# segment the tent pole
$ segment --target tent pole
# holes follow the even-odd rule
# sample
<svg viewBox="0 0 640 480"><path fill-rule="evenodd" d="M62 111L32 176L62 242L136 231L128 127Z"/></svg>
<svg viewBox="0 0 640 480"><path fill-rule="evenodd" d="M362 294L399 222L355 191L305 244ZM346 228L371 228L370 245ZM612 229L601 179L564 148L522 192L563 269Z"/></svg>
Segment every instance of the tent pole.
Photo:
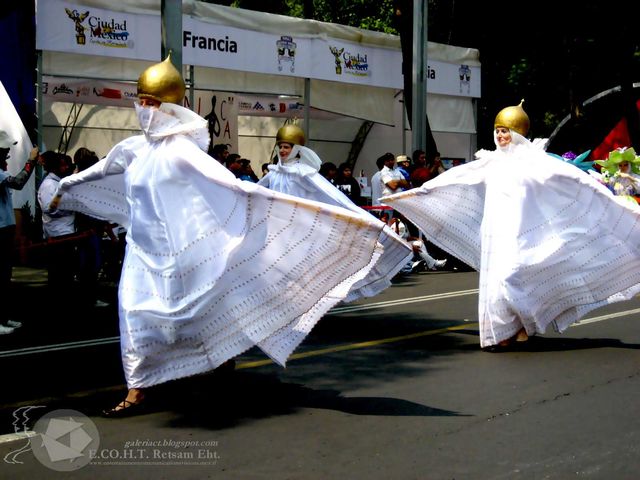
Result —
<svg viewBox="0 0 640 480"><path fill-rule="evenodd" d="M402 107L401 111L402 119L402 153L405 154L407 153L407 141L406 137L407 127L407 117L405 104L405 100L404 89L402 92L402 101L401 99Z"/></svg>
<svg viewBox="0 0 640 480"><path fill-rule="evenodd" d="M191 108L194 112L196 107L194 103L195 95L195 82L194 78L195 74L195 68L192 64L189 67L189 78L190 84L189 99L189 103L191 106Z"/></svg>
<svg viewBox="0 0 640 480"><path fill-rule="evenodd" d="M412 132L412 151L419 149L426 150L426 80L427 50L426 46L427 40L427 11L426 0L413 0L413 40L412 77L412 120L411 124Z"/></svg>
<svg viewBox="0 0 640 480"><path fill-rule="evenodd" d="M171 51L171 61L178 71L182 72L182 0L161 0L161 31L162 51L161 49L162 61L166 58L167 54Z"/></svg>
<svg viewBox="0 0 640 480"><path fill-rule="evenodd" d="M42 81L43 55L42 50L37 50L37 61L36 84L36 99L37 133L37 145L40 151L43 151L43 117L44 111L43 102Z"/></svg>
<svg viewBox="0 0 640 480"><path fill-rule="evenodd" d="M307 146L310 139L309 135L310 127L310 102L311 104L310 96L310 86L311 82L310 78L305 78L304 96L305 98L304 121L304 130L305 138L307 141Z"/></svg>

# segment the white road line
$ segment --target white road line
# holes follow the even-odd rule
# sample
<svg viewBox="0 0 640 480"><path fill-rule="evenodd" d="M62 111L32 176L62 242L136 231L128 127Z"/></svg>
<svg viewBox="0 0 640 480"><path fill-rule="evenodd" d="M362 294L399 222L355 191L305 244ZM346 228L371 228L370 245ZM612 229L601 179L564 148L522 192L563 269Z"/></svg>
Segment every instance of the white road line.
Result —
<svg viewBox="0 0 640 480"><path fill-rule="evenodd" d="M358 305L340 307L336 307L330 310L328 314L350 313L414 303L426 302L477 294L479 289L470 289L468 290L456 291L402 299ZM95 339L40 346L4 351L0 351L0 358L4 358L43 353L102 345L115 344L120 342L120 337L107 337ZM584 319L570 326L575 327L606 320L640 313L640 308Z"/></svg>
<svg viewBox="0 0 640 480"><path fill-rule="evenodd" d="M426 302L466 295L476 294L478 290L475 289L471 290L467 290L422 296L390 301L372 303L364 305L358 305L332 308L327 314L333 314L362 311L420 302ZM0 358L4 358L43 353L64 350L119 343L119 337L102 338L57 344L47 345L4 351L0 351Z"/></svg>
<svg viewBox="0 0 640 480"><path fill-rule="evenodd" d="M476 294L478 293L478 289L472 289L470 290L456 291L417 297L412 297L403 299L381 302L372 303L364 305L347 306L343 307L337 307L330 310L328 314L344 313L361 311L407 304L439 300L448 298L452 298L460 296Z"/></svg>
<svg viewBox="0 0 640 480"><path fill-rule="evenodd" d="M0 358L7 357L11 357L32 354L42 353L52 351L66 350L106 344L119 343L121 338L117 337L108 337L106 338L102 338L57 344L45 345L5 351L0 351Z"/></svg>
<svg viewBox="0 0 640 480"><path fill-rule="evenodd" d="M0 435L0 444L7 443L28 438L35 436L37 432L31 431L27 431L23 432L19 432L17 433Z"/></svg>
<svg viewBox="0 0 640 480"><path fill-rule="evenodd" d="M635 314L640 313L640 308L636 309L628 310L590 318L583 319L571 325L573 327L581 326L586 324L598 322L606 320Z"/></svg>

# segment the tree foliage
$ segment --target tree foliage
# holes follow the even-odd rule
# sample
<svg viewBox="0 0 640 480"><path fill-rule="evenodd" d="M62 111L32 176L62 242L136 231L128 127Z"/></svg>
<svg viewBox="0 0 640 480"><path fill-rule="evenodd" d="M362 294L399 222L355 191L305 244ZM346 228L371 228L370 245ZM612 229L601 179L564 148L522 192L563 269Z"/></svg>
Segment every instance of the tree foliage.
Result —
<svg viewBox="0 0 640 480"><path fill-rule="evenodd" d="M213 3L252 10L285 15L295 17L312 19L325 22L353 26L370 30L388 33L397 34L392 21L394 0L379 0L374 4L369 0L236 0L228 0L210 1L204 0L208 3Z"/></svg>
<svg viewBox="0 0 640 480"><path fill-rule="evenodd" d="M532 123L532 136L548 136L565 116L581 117L581 103L603 90L640 80L640 36L634 23L637 19L632 2L593 0L574 1L540 0L536 2L512 2L508 4L492 4L475 0L428 0L428 37L430 41L479 49L482 66L482 97L478 103L478 132L480 146L492 146L493 117L501 108L518 103L523 98ZM399 6L411 12L412 0L383 0L375 2L368 0L237 0L211 2L244 8L347 25L395 34L400 32L394 13Z"/></svg>

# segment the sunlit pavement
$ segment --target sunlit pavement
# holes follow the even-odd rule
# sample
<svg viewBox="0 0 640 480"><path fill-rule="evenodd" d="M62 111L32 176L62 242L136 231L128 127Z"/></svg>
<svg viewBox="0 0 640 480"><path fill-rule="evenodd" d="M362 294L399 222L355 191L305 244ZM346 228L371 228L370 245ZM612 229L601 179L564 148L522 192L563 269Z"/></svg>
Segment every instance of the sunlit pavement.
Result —
<svg viewBox="0 0 640 480"><path fill-rule="evenodd" d="M100 410L117 402L124 393L117 335L116 306L84 314L69 315L63 304L52 309L33 301L29 306L33 314L12 346L4 337L0 342L3 352L39 347L39 352L0 356L6 380L0 417L4 434L15 432L13 413L20 408L43 405L43 409L32 409L25 428L30 428L43 413L70 408L89 416L100 435L99 455L73 473L76 478L112 478L116 469L134 479L153 471L163 478L175 477L324 479L329 477L356 478L476 479L483 478L633 478L640 469L640 424L636 399L640 367L637 300L604 308L588 316L593 319L560 334L550 332L534 338L520 351L495 354L479 350L476 319L477 273L426 272L403 277L381 295L356 304L340 306L322 320L283 370L269 362L258 350L239 356L236 371L228 375L215 373L169 383L150 390L148 413L128 419L103 419ZM15 440L0 444L0 475L4 478L36 478L57 473L36 459L33 452L13 453L29 440ZM41 347L74 342L76 346L47 352ZM133 458L132 445L136 445L140 456ZM39 288L23 284L22 291Z"/></svg>

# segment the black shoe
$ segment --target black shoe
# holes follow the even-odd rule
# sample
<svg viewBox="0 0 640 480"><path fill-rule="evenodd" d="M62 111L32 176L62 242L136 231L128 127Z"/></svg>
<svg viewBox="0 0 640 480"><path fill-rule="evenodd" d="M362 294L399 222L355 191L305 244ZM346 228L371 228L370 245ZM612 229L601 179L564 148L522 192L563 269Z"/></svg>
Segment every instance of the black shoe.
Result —
<svg viewBox="0 0 640 480"><path fill-rule="evenodd" d="M129 417L137 415L144 413L146 409L146 405L144 400L134 403L129 401L125 399L113 408L107 410L103 410L102 416L106 418L122 418Z"/></svg>

